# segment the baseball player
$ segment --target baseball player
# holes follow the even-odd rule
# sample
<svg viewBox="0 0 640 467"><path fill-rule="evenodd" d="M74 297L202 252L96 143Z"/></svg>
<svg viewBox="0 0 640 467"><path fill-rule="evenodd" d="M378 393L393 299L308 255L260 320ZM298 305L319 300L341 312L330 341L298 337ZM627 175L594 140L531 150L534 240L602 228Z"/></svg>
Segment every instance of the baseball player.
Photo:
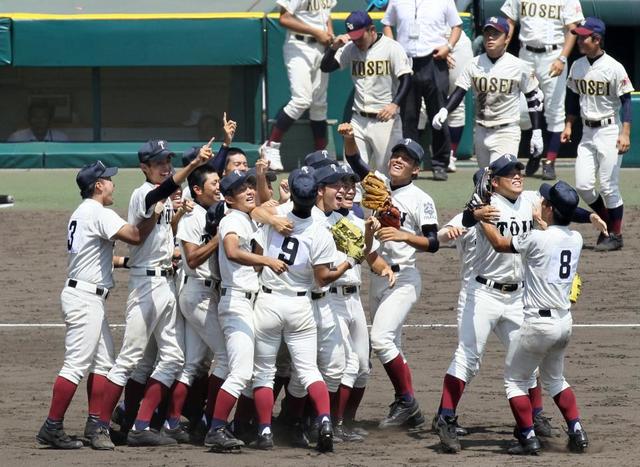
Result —
<svg viewBox="0 0 640 467"><path fill-rule="evenodd" d="M553 186L544 183L539 189L543 199L540 215L549 227L545 230L535 230L516 236L503 235L492 225L481 222L484 235L495 250L507 254L520 254L524 268L524 322L511 341L507 353L505 368L505 384L507 396L517 424L516 434L519 443L508 451L513 454L536 454L542 447L534 430L531 404L527 392L531 375L539 368L542 382L560 410L568 425L569 448L574 451L582 452L588 447L588 437L582 425L574 393L564 377L564 358L572 328L571 304L569 297L583 244L582 236L576 231L569 230L568 226L579 202L579 197L575 190L561 180Z"/></svg>
<svg viewBox="0 0 640 467"><path fill-rule="evenodd" d="M476 100L476 124L474 132L475 153L480 168L484 168L503 154L517 154L520 140L520 129L518 125L520 117L520 94L524 93L527 99L529 113L534 130L540 128L542 113L542 94L538 87L538 82L529 65L506 51L509 26L506 18L490 17L483 27L484 44L486 52L474 58L461 74L456 83L456 88L450 96L446 104L434 117L432 123L434 128L439 129L447 120L449 113L454 110L463 99L468 89L472 86ZM539 155L543 148L541 137L531 139L531 152Z"/></svg>
<svg viewBox="0 0 640 467"><path fill-rule="evenodd" d="M347 18L345 22L347 34L338 36L325 53L321 67L322 71L327 72L349 68L355 89L351 123L361 156L365 162L382 172L386 171L391 147L394 143L402 138L402 125L399 114L400 103L405 99L411 85L412 68L405 51L398 42L377 32L370 15L363 11L354 11Z"/></svg>
<svg viewBox="0 0 640 467"><path fill-rule="evenodd" d="M420 145L410 139L404 139L393 147L388 166L389 176L387 180L390 185L392 202L401 213L401 228L385 227L377 230L376 236L382 245L378 250L380 255L391 267L397 278L392 288L387 280L378 276L372 276L370 286L370 302L372 318L371 337L371 346L383 365L394 387L395 397L388 416L380 422L380 427L384 428L406 424L420 424L424 422L411 382L411 373L401 349L402 326L421 293L421 276L416 266L416 251L436 252L439 247L436 209L432 199L413 183L419 172L424 153ZM341 124L338 130L343 136L347 161L359 177L364 178L369 172L369 167L360 159L351 124Z"/></svg>
<svg viewBox="0 0 640 467"><path fill-rule="evenodd" d="M584 17L579 0L565 0L557 2L549 2L545 0L506 0L500 10L507 17L510 27L507 42L510 42L518 21L520 25L519 36L520 45L519 58L527 63L533 69L545 98L544 114L548 133L546 144L546 158L543 168L542 178L546 180L556 179L554 165L560 146L560 135L564 127L564 108L567 71L566 66L568 58L575 44L576 38L571 32ZM540 156L530 158L525 169L525 174L531 177L540 167ZM540 139L542 130L538 128L532 138Z"/></svg>
<svg viewBox="0 0 640 467"><path fill-rule="evenodd" d="M218 308L218 318L224 335L229 371L225 381L217 394L210 430L205 440L205 445L210 447L215 451L222 452L241 447L245 444L234 437L227 428L227 420L240 394L250 384L254 362L254 332L253 303L259 288L258 275L254 267L267 267L279 275L287 270L287 264L283 260L253 253L252 241L256 228L249 214L255 207L255 178L246 173L235 170L221 180L220 189L230 209L220 222L218 235L222 246L219 250L219 257L221 281L221 296Z"/></svg>
<svg viewBox="0 0 640 467"><path fill-rule="evenodd" d="M278 113L269 138L262 146L273 170L283 170L280 154L280 145L284 134L305 111L309 110L310 125L316 149L325 149L327 142L327 98L328 76L320 70L320 65L325 48L333 42L333 28L330 16L331 10L336 4L337 0L278 0L277 4L281 7L280 14L280 23L287 31L283 53L290 85L291 99Z"/></svg>
<svg viewBox="0 0 640 467"><path fill-rule="evenodd" d="M129 224L107 207L113 204L114 183L111 178L118 173L116 167L106 167L100 160L82 168L77 175L76 179L83 201L70 217L67 230L68 264L67 279L61 295L62 312L66 327L64 363L53 386L53 394L48 417L36 436L37 442L59 449L77 449L83 446L81 441L70 438L63 430L63 419L80 381L88 371L87 389L89 406L84 436L92 440L96 430L96 422L100 412L100 403L107 374L113 365L114 359L113 341L106 316L105 302L110 291L113 287L112 266L114 240L120 240L130 244L141 244L157 222L158 214L154 212L149 218L136 226ZM127 267L129 258L121 258L117 267Z"/></svg>
<svg viewBox="0 0 640 467"><path fill-rule="evenodd" d="M255 239L267 258L283 260L289 268L282 275L265 268L260 277L261 291L256 301L254 315L256 340L255 349L254 380L253 384L259 431L256 447L260 449L271 449L273 445L271 422L274 399L272 386L276 368L276 357L283 337L288 348L297 377L314 405L318 418L317 449L322 452L333 450L333 430L330 414L329 392L317 365L318 353L318 333L321 325L313 308L311 295L316 283L320 287L328 286L356 264L354 257L337 264L336 259L336 249L333 239L324 222L316 221L311 213L318 194L318 178L314 176L312 168L306 166L292 172L289 177L289 184L293 206L289 213L286 206L279 207L279 214L285 214L294 226L290 235L283 236L268 224L262 227Z"/></svg>
<svg viewBox="0 0 640 467"><path fill-rule="evenodd" d="M140 246L130 246L130 261L129 296L127 302L125 333L121 350L114 365L107 375L101 408L98 433L92 438L92 445L99 449L113 449L114 445L109 438L109 428L110 418L128 378L141 360L150 339L156 341L158 352L158 362L149 380L132 430L128 432L127 443L132 446L175 444L175 440L148 428L151 416L173 383L184 362L184 357L175 334L176 306L171 259L173 251L173 234L171 226L172 206L169 197L186 179L191 172L211 158L210 143L204 146L196 159L172 176L171 158L174 154L164 140L153 140L144 144L138 153L141 169L146 179L145 183L134 191L130 200L128 217L130 223L136 224L151 216L151 209L158 201L165 200L165 209L146 240Z"/></svg>
<svg viewBox="0 0 640 467"><path fill-rule="evenodd" d="M583 123L583 134L579 145L575 168L576 188L581 197L609 226L609 237L600 236L595 249L599 251L609 251L621 249L623 245L622 233L623 203L619 186L619 174L622 157L630 148L631 117L631 94L633 86L624 67L603 50L605 30L605 24L598 18L590 17L571 32L576 35L579 49L584 56L576 61L571 68L568 81L567 120L560 140L565 143L571 139L573 124L578 117L578 106ZM595 188L596 179L600 189L598 193Z"/></svg>

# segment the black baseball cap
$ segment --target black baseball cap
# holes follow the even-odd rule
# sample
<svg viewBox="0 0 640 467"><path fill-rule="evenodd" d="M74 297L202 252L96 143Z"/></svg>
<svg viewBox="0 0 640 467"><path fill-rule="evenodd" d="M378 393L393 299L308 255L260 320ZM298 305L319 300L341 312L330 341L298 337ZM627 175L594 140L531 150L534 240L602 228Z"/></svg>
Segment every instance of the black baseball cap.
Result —
<svg viewBox="0 0 640 467"><path fill-rule="evenodd" d="M346 29L350 39L354 41L360 39L364 34L367 28L373 24L372 18L364 11L358 10L353 12L346 18L345 23Z"/></svg>
<svg viewBox="0 0 640 467"><path fill-rule="evenodd" d="M424 151L420 144L409 138L405 138L396 144L391 150L392 154L399 150L404 149L412 159L413 158L416 162L421 163L424 156Z"/></svg>
<svg viewBox="0 0 640 467"><path fill-rule="evenodd" d="M601 19L593 17L587 17L575 28L571 32L572 34L582 36L589 36L593 34L597 34L600 36L604 37L606 30L605 23Z"/></svg>
<svg viewBox="0 0 640 467"><path fill-rule="evenodd" d="M320 184L329 185L340 181L345 174L340 170L340 166L336 164L331 164L319 168L314 171L314 175L316 182Z"/></svg>
<svg viewBox="0 0 640 467"><path fill-rule="evenodd" d="M575 189L565 182L561 180L552 186L546 183L544 183L540 186L539 191L542 197L549 202L561 214L566 218L570 219L573 215L579 203L579 197Z"/></svg>
<svg viewBox="0 0 640 467"><path fill-rule="evenodd" d="M166 140L149 140L139 149L138 154L139 161L142 163L146 163L168 157L174 157L174 152L168 149L168 144Z"/></svg>
<svg viewBox="0 0 640 467"><path fill-rule="evenodd" d="M291 194L292 201L296 204L305 207L309 207L314 205L316 200L318 188L318 184L315 175L318 171L313 168L308 166L304 166L291 172L288 178L289 187Z"/></svg>
<svg viewBox="0 0 640 467"><path fill-rule="evenodd" d="M327 150L318 150L306 155L304 161L304 165L317 169L327 165L335 164L336 160L332 158Z"/></svg>
<svg viewBox="0 0 640 467"><path fill-rule="evenodd" d="M117 174L119 168L115 167L106 167L102 161L99 160L91 164L84 166L78 173L76 177L76 181L81 191L82 191L88 188L100 178L104 178L111 177Z"/></svg>
<svg viewBox="0 0 640 467"><path fill-rule="evenodd" d="M271 170L267 170L266 175L267 181L270 182L274 182L277 178L277 173ZM251 167L253 168L248 169L247 174L249 175L257 178L257 171L255 167Z"/></svg>
<svg viewBox="0 0 640 467"><path fill-rule="evenodd" d="M246 182L251 183L255 183L255 175L251 175L250 173L237 170L235 170L230 173L221 179L220 184L220 191L223 196L232 195L235 188L241 185Z"/></svg>
<svg viewBox="0 0 640 467"><path fill-rule="evenodd" d="M341 165L339 169L342 174L344 180L345 179L349 179L353 181L355 183L357 183L361 181L359 176L355 173L349 165Z"/></svg>
<svg viewBox="0 0 640 467"><path fill-rule="evenodd" d="M512 154L504 154L497 159L488 166L491 171L493 176L504 176L509 174L514 168L520 170L524 169L524 164L518 161L517 157Z"/></svg>

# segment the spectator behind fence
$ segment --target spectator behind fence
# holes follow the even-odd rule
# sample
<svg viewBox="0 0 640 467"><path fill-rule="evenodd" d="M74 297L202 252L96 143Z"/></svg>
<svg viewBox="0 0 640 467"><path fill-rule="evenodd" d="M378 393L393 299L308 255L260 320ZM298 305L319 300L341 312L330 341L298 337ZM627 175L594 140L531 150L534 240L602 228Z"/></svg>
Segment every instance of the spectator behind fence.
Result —
<svg viewBox="0 0 640 467"><path fill-rule="evenodd" d="M69 140L68 136L60 130L50 128L55 111L55 109L46 102L39 101L31 103L28 109L27 120L29 124L29 128L18 130L11 134L6 142L33 142L44 141L65 142Z"/></svg>

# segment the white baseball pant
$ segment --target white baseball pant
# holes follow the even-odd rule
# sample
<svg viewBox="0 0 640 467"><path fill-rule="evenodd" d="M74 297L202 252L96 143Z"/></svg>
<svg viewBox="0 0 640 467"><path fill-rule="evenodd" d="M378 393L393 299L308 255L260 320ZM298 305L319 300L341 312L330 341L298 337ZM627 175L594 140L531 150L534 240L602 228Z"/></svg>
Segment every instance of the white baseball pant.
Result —
<svg viewBox="0 0 640 467"><path fill-rule="evenodd" d="M369 338L366 319L359 294L359 287L356 293L344 294L342 286L332 286L336 288L336 292L330 294L331 307L336 313L344 340L346 365L341 382L343 386L362 388L366 387L370 372L369 349Z"/></svg>
<svg viewBox="0 0 640 467"><path fill-rule="evenodd" d="M255 341L253 312L255 293L248 299L244 291L226 288L218 306L218 318L223 332L229 371L221 389L237 398L246 387L250 385L254 364L254 345Z"/></svg>
<svg viewBox="0 0 640 467"><path fill-rule="evenodd" d="M176 301L172 277L152 277L131 275L129 281L129 295L126 308L125 329L122 347L113 368L108 373L108 379L117 385L124 386L129 377L143 357L148 343L153 336L158 347L158 361L151 377L168 387L172 385L177 375L181 370L184 363L184 356L177 339L175 330L176 312Z"/></svg>
<svg viewBox="0 0 640 467"><path fill-rule="evenodd" d="M496 128L486 128L477 124L476 123L475 128L474 140L475 152L479 168L484 168L501 156L505 154L512 154L517 156L520 142L521 132L520 128L517 124L513 124Z"/></svg>
<svg viewBox="0 0 640 467"><path fill-rule="evenodd" d="M295 296L281 295L274 291L270 294L259 293L254 308L255 346L254 359L253 388L264 387L273 388L273 382L276 370L276 360L280 345L283 339L289 350L292 364L301 383L305 389L315 381L323 381L317 365L317 328L310 299L306 296L299 297Z"/></svg>
<svg viewBox="0 0 640 467"><path fill-rule="evenodd" d="M288 116L295 120L299 119L308 108L310 120L318 121L327 120L327 91L329 78L328 74L321 72L320 67L325 47L318 43L309 44L295 38L293 34L289 34L289 38L285 43L283 49L283 57L287 68L287 72L290 85L291 98L283 110Z"/></svg>
<svg viewBox="0 0 640 467"><path fill-rule="evenodd" d="M581 141L578 147L575 169L576 189L584 201L588 204L595 202L598 196L595 186L597 181L606 207L610 209L618 207L623 204L619 186L619 173L623 155L618 154L616 145L620 130L617 124L596 128L583 127L583 133Z"/></svg>
<svg viewBox="0 0 640 467"><path fill-rule="evenodd" d="M566 87L568 66L565 65L562 73L556 77L551 77L549 74L551 64L559 57L561 50L554 50L542 53L536 53L529 51L523 45L519 52L519 58L524 61L532 67L540 84L540 88L544 95L544 113L548 130L551 132L562 132L564 128L565 116L565 103ZM528 119L528 110L526 110Z"/></svg>
<svg viewBox="0 0 640 467"><path fill-rule="evenodd" d="M514 335L508 349L505 365L505 388L508 399L523 395L528 395L532 375L538 366L543 388L553 397L570 386L564 378L564 355L569 342L572 330L572 316L569 310L551 310L552 317L535 317L529 314L537 312L533 310L527 310L522 326Z"/></svg>
<svg viewBox="0 0 640 467"><path fill-rule="evenodd" d="M415 267L402 268L397 274L397 280L393 288L389 288L388 278L373 274L371 275L369 300L372 317L372 324L370 337L372 349L384 365L402 353L401 348L402 327L413 305L417 302L421 292L421 274Z"/></svg>
<svg viewBox="0 0 640 467"><path fill-rule="evenodd" d="M76 384L89 372L106 376L114 363L114 346L105 311L105 299L93 293L65 286L61 293L62 315L66 326L64 363L59 373L60 376Z"/></svg>
<svg viewBox="0 0 640 467"><path fill-rule="evenodd" d="M399 113L391 120L383 122L376 119L360 115L358 112L354 111L350 122L353 128L356 144L361 157L371 168L386 174L388 170L388 162L390 158L392 147L402 140L402 125Z"/></svg>

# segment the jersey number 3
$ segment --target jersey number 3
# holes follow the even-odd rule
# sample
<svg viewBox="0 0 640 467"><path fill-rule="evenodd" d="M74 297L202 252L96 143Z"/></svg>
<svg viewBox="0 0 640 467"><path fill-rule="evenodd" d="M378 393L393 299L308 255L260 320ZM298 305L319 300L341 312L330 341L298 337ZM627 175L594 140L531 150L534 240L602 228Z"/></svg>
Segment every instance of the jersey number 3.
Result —
<svg viewBox="0 0 640 467"><path fill-rule="evenodd" d="M71 251L73 245L74 237L77 227L77 222L78 221L74 220L69 224L67 247L68 245L68 251Z"/></svg>
<svg viewBox="0 0 640 467"><path fill-rule="evenodd" d="M278 255L278 259L290 266L294 265L295 259L298 251L299 243L299 239L292 237L285 237L282 243L281 248L282 252Z"/></svg>

